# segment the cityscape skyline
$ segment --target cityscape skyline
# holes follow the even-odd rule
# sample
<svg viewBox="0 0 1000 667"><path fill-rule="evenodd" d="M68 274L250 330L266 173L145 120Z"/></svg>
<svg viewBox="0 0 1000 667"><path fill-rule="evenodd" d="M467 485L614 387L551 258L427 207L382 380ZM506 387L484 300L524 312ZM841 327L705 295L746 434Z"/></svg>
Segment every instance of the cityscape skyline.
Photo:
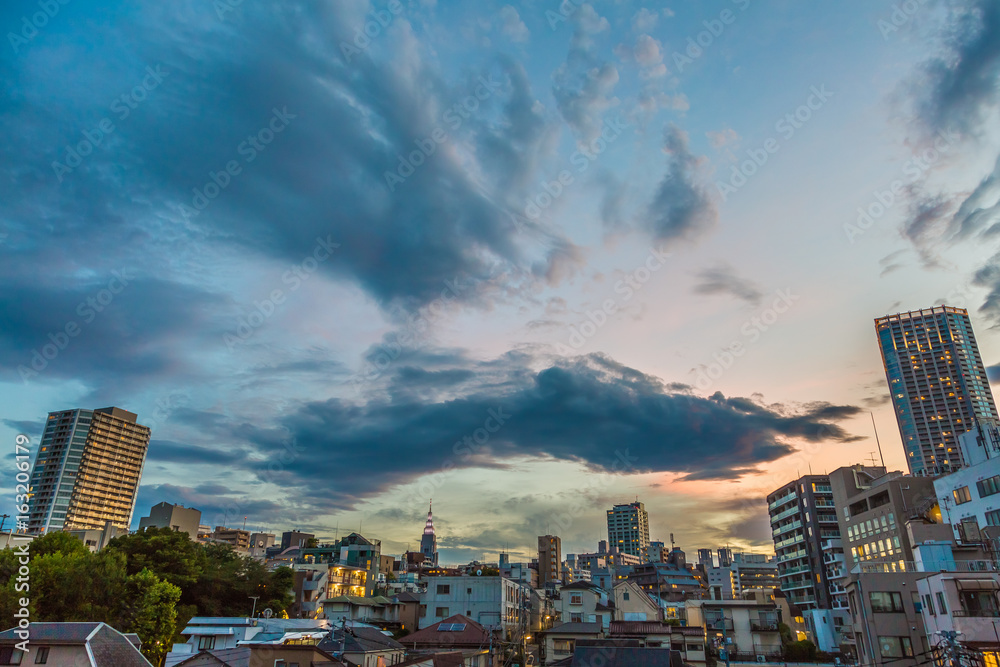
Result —
<svg viewBox="0 0 1000 667"><path fill-rule="evenodd" d="M357 54L348 49L380 3L296 8L241 6L221 17L193 3L128 8L69 3L36 35L0 57L5 102L0 229L0 396L4 401L3 438L26 434L36 449L51 410L116 404L153 431L135 513L164 501L201 509L208 523L294 528L325 536L375 530L389 554L417 545L429 498L437 500L436 547L443 562L461 562L506 545L528 555L539 535L560 535L562 552L585 552L607 536L605 509L641 498L650 515L649 538L697 548L728 544L739 550L773 548L764 497L789 481L878 457L873 418L888 470L908 470L872 320L943 303L969 311L989 383L1000 379L1000 316L996 189L1000 149L995 86L1000 14L994 2L947 2L885 32L894 3L851 0L826 9L750 0L660 8L588 5L554 24L533 3L409 3ZM684 54L725 8L735 17L696 57ZM22 10L3 7L4 25L21 25Z"/></svg>

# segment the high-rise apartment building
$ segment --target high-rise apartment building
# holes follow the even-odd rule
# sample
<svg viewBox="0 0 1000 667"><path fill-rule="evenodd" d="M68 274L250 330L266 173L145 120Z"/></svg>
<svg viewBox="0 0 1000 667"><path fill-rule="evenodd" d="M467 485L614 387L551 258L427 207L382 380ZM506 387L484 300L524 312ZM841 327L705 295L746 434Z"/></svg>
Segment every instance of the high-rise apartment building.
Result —
<svg viewBox="0 0 1000 667"><path fill-rule="evenodd" d="M875 324L892 401L911 475L940 475L960 469L964 464L957 438L973 427L977 420L998 420L998 414L967 310L945 305L878 318Z"/></svg>
<svg viewBox="0 0 1000 667"><path fill-rule="evenodd" d="M804 611L811 609L848 608L841 580L844 575L843 547L829 477L825 475L808 475L784 485L767 496L769 513L781 587L790 601Z"/></svg>
<svg viewBox="0 0 1000 667"><path fill-rule="evenodd" d="M150 428L136 423L137 415L115 407L93 410L79 409L49 413L31 474L28 531L35 534L58 530L102 530L108 522L119 529L128 530L132 521L137 490L150 440Z"/></svg>
<svg viewBox="0 0 1000 667"><path fill-rule="evenodd" d="M629 504L617 505L607 512L607 517L609 545L621 552L640 557L645 557L647 548L650 542L649 535L648 515L643 503L637 501Z"/></svg>
<svg viewBox="0 0 1000 667"><path fill-rule="evenodd" d="M551 582L556 583L560 581L562 564L561 555L561 541L558 536L550 535L538 536L538 587L543 588Z"/></svg>

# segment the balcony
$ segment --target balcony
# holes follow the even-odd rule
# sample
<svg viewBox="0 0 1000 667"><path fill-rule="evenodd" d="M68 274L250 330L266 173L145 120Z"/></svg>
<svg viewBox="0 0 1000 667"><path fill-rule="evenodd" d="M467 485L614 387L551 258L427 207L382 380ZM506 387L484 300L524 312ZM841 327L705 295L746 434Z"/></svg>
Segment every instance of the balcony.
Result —
<svg viewBox="0 0 1000 667"><path fill-rule="evenodd" d="M778 498L767 506L769 511L777 507L797 498L796 491L791 491L783 496Z"/></svg>
<svg viewBox="0 0 1000 667"><path fill-rule="evenodd" d="M797 520L793 522L776 528L772 532L772 536L775 537L791 530L800 529L802 526L802 522Z"/></svg>
<svg viewBox="0 0 1000 667"><path fill-rule="evenodd" d="M814 584L811 579L807 579L803 580L790 582L781 582L781 589L784 591L794 590L808 588L812 588Z"/></svg>
<svg viewBox="0 0 1000 667"><path fill-rule="evenodd" d="M796 506L792 507L780 513L771 517L771 523L772 525L784 519L798 514L800 509Z"/></svg>
<svg viewBox="0 0 1000 667"><path fill-rule="evenodd" d="M992 561L982 560L959 560L952 563L930 561L919 564L913 561L866 562L857 564L852 568L852 573L860 573L871 574L905 572L990 572L998 570ZM934 565L943 566L935 569Z"/></svg>
<svg viewBox="0 0 1000 667"><path fill-rule="evenodd" d="M778 562L785 562L797 559L807 557L807 552L803 549L796 550L797 551L782 555L778 557Z"/></svg>
<svg viewBox="0 0 1000 667"><path fill-rule="evenodd" d="M783 571L779 571L779 577L791 576L792 575L803 572L810 572L812 568L808 565L803 565L790 568Z"/></svg>
<svg viewBox="0 0 1000 667"><path fill-rule="evenodd" d="M755 632L778 632L778 623L775 621L751 621L751 630Z"/></svg>
<svg viewBox="0 0 1000 667"><path fill-rule="evenodd" d="M1000 609L981 609L977 610L961 609L952 611L953 616L958 617L983 618L1000 618Z"/></svg>
<svg viewBox="0 0 1000 667"><path fill-rule="evenodd" d="M805 538L804 534L800 534L792 536L786 539L779 542L775 543L775 549L779 549L787 547L800 542L804 542Z"/></svg>

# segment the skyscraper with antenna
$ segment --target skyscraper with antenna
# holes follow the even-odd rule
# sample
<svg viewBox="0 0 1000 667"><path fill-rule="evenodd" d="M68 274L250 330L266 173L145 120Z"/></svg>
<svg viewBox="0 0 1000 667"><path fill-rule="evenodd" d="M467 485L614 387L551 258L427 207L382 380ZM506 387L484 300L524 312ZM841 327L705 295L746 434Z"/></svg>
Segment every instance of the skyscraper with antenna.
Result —
<svg viewBox="0 0 1000 667"><path fill-rule="evenodd" d="M434 566L438 566L438 553L436 543L436 537L432 513L432 501L430 501L425 527L421 539L421 551L424 556L424 562L433 564Z"/></svg>

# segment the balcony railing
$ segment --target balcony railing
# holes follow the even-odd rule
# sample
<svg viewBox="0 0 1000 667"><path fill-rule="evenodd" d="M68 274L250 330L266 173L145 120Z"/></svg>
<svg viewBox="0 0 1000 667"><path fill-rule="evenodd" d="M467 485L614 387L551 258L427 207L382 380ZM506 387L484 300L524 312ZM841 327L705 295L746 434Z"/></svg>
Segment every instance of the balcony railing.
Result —
<svg viewBox="0 0 1000 667"><path fill-rule="evenodd" d="M778 632L778 622L762 621L753 621L751 624L751 630L757 632Z"/></svg>
<svg viewBox="0 0 1000 667"><path fill-rule="evenodd" d="M1000 610L994 609L986 609L974 610L963 609L959 610L953 610L952 614L956 617L996 618L1000 618Z"/></svg>
<svg viewBox="0 0 1000 667"><path fill-rule="evenodd" d="M916 572L992 572L997 571L997 567L992 561L982 560L962 560L951 562L929 560L921 563L909 561L869 562L856 564L852 569L852 573L876 574L881 573Z"/></svg>

